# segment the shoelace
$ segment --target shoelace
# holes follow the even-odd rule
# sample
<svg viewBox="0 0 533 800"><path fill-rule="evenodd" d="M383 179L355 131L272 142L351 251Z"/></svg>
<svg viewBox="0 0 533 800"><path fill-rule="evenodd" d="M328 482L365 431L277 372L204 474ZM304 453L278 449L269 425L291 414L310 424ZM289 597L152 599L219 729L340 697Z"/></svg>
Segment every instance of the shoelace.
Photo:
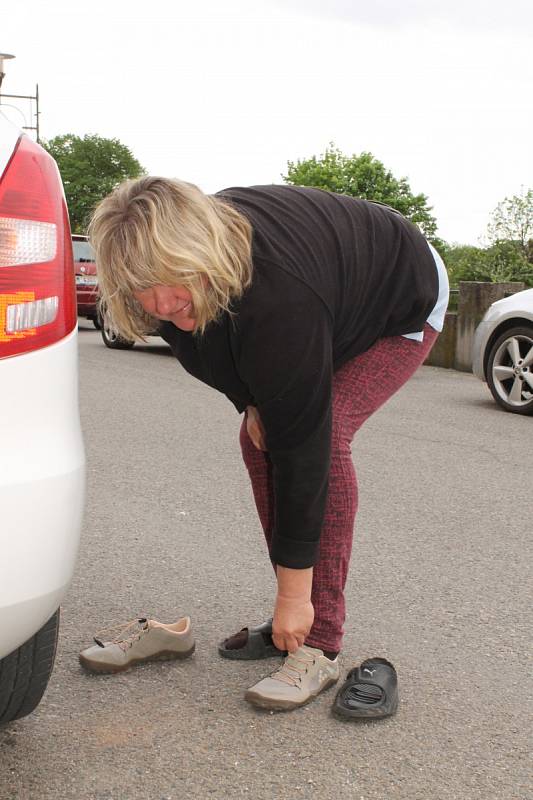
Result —
<svg viewBox="0 0 533 800"><path fill-rule="evenodd" d="M134 642L140 639L143 634L148 628L146 618L138 618L129 622L120 624L97 631L93 638L96 644L103 648L108 643L116 644L124 650L132 646Z"/></svg>
<svg viewBox="0 0 533 800"><path fill-rule="evenodd" d="M302 649L295 652L297 653L289 654L280 668L276 672L271 675L272 679L281 681L293 686L297 686L302 681L302 675L308 672L309 667L315 664L316 660L310 654L306 654Z"/></svg>

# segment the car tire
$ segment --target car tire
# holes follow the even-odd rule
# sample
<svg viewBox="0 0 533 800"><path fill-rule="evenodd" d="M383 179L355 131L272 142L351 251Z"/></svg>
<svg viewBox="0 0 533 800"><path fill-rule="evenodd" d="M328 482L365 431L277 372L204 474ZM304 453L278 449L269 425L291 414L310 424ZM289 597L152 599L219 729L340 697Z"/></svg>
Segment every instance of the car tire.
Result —
<svg viewBox="0 0 533 800"><path fill-rule="evenodd" d="M528 353L533 353L533 325L523 324L505 331L498 337L491 348L488 359L486 374L488 386L496 402L505 410L512 413L527 415L533 415L533 365L525 358Z"/></svg>
<svg viewBox="0 0 533 800"><path fill-rule="evenodd" d="M124 339L116 334L113 330L104 325L101 330L101 334L104 344L111 349L116 349L125 350L133 348L135 342Z"/></svg>
<svg viewBox="0 0 533 800"><path fill-rule="evenodd" d="M19 719L31 713L37 706L41 700L47 687L53 668L57 646L60 614L59 608L48 621L35 635L16 650L0 660L0 725Z"/></svg>
<svg viewBox="0 0 533 800"><path fill-rule="evenodd" d="M97 315L91 318L91 319L96 330L100 330L102 329L102 325L101 320L99 315L97 313Z"/></svg>

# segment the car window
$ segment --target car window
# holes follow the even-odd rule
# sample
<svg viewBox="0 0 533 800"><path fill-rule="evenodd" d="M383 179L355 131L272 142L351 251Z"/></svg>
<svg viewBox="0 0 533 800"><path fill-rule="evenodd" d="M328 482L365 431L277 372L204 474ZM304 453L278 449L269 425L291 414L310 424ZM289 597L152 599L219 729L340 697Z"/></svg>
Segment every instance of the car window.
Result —
<svg viewBox="0 0 533 800"><path fill-rule="evenodd" d="M73 247L74 261L95 262L94 252L89 242L81 240L73 240Z"/></svg>

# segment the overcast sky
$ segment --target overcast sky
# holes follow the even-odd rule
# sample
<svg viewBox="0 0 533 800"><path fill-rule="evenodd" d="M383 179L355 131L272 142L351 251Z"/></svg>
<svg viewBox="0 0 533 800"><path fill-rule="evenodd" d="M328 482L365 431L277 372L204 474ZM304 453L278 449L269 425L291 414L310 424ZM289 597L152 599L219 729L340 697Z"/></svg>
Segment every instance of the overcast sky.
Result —
<svg viewBox="0 0 533 800"><path fill-rule="evenodd" d="M369 151L399 177L407 177L413 191L426 193L438 222L440 236L448 241L477 244L498 201L533 186L533 58L533 2L529 0L196 0L117 0L82 2L75 0L28 0L2 5L0 12L0 52L15 53L16 60L7 64L2 92L30 94L39 82L42 136L48 138L67 132L115 137L127 144L149 173L184 178L210 192L231 185L280 183L288 161L321 154L331 140L346 154ZM10 118L21 123L21 113L7 108Z"/></svg>

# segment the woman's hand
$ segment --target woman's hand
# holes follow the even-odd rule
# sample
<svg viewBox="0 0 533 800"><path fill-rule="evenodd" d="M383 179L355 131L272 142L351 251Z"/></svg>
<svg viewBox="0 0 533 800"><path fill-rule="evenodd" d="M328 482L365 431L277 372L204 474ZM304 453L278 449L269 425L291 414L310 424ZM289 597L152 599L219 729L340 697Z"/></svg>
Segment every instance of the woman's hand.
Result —
<svg viewBox="0 0 533 800"><path fill-rule="evenodd" d="M246 410L246 422L248 435L256 448L265 451L267 450L265 440L265 432L258 410L253 406L248 406Z"/></svg>
<svg viewBox="0 0 533 800"><path fill-rule="evenodd" d="M272 638L275 646L281 650L286 650L290 653L294 652L303 645L313 623L314 617L314 609L310 600L283 597L277 594L272 627Z"/></svg>
<svg viewBox="0 0 533 800"><path fill-rule="evenodd" d="M313 568L293 569L277 565L276 570L278 588L273 619L273 642L278 649L293 652L303 645L311 629L314 619L314 611L311 599Z"/></svg>

